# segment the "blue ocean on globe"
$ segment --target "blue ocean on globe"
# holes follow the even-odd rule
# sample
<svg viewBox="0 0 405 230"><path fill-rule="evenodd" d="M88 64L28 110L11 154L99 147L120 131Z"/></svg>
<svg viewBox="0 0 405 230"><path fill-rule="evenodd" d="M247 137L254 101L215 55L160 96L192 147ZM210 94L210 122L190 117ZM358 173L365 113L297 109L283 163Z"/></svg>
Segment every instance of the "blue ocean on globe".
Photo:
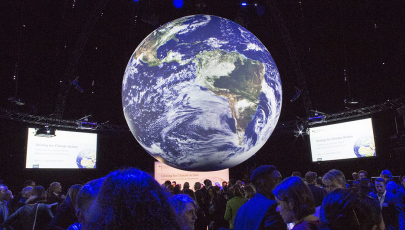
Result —
<svg viewBox="0 0 405 230"><path fill-rule="evenodd" d="M361 137L356 140L353 148L355 153L357 157L367 157L376 156L376 153L374 139L372 136L364 136L362 137Z"/></svg>
<svg viewBox="0 0 405 230"><path fill-rule="evenodd" d="M203 15L194 15L178 19L164 25L154 31L143 40L130 58L124 74L122 88L122 100L124 115L132 133L141 146L151 155L161 162L179 169L191 171L209 171L229 168L241 163L256 153L266 142L272 133L278 121L282 104L282 88L279 73L273 58L261 42L251 32L234 22L217 16Z"/></svg>

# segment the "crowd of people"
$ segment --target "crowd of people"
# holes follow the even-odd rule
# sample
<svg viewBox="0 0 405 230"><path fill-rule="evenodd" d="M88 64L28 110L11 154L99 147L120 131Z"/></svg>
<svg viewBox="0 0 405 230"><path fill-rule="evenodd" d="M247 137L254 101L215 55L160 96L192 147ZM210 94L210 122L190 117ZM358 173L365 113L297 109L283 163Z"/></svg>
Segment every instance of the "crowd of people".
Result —
<svg viewBox="0 0 405 230"><path fill-rule="evenodd" d="M117 229L148 229L217 230L222 229L249 230L253 229L296 230L405 230L404 208L405 204L405 175L399 185L395 182L389 169L382 171L380 177L372 181L368 177L367 172L363 170L352 174L353 180L348 181L340 170L332 169L320 178L315 172L307 172L303 178L299 172L293 172L291 176L283 180L280 172L273 165L262 165L252 172L249 183L233 180L213 184L208 178L202 183L196 182L191 190L189 182L180 185L173 181L167 181L161 185L149 174L134 168L129 168L113 171L105 177L90 181L84 185L77 184L70 187L66 195L62 194L61 182L51 183L47 189L30 180L25 182L22 190L14 196L5 184L0 184L0 230L17 229L25 230L64 229L70 230Z"/></svg>

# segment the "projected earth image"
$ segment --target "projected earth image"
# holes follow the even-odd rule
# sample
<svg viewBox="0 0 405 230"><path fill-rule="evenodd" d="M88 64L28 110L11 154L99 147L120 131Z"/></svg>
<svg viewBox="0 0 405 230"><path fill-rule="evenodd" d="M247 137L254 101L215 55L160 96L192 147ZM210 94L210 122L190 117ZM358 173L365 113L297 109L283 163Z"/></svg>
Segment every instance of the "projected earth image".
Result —
<svg viewBox="0 0 405 230"><path fill-rule="evenodd" d="M81 151L80 151L76 159L76 163L79 168L95 168L96 166L96 151L92 149L85 149Z"/></svg>
<svg viewBox="0 0 405 230"><path fill-rule="evenodd" d="M375 145L373 137L369 136L364 136L366 137L361 137L357 139L354 145L354 153L355 153L357 157L365 157L376 156Z"/></svg>
<svg viewBox="0 0 405 230"><path fill-rule="evenodd" d="M246 160L258 151L270 137L278 121L282 104L282 88L278 70L272 57L264 45L250 32L234 22L217 16L195 15L181 18L166 24L155 30L140 43L128 62L123 79L122 90L123 111L131 132L139 143L147 152L158 160L170 166L187 171L208 171L229 168Z"/></svg>

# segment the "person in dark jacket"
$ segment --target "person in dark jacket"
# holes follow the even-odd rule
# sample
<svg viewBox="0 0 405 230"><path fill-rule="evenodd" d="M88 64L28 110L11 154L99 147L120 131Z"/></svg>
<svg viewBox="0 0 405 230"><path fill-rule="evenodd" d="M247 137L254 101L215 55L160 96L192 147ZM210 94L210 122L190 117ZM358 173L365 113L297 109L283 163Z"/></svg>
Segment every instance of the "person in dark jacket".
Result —
<svg viewBox="0 0 405 230"><path fill-rule="evenodd" d="M52 205L51 210L53 214L55 214L57 209L61 203L65 200L66 197L62 194L62 188L60 183L58 182L55 182L51 183L47 191L46 203Z"/></svg>
<svg viewBox="0 0 405 230"><path fill-rule="evenodd" d="M27 200L27 204L19 209L7 219L4 223L1 228L8 227L12 222L16 221L20 222L23 230L42 230L49 229L48 226L53 217L53 215L46 204L44 204L46 199L45 190L42 186L37 186L32 190L30 198Z"/></svg>
<svg viewBox="0 0 405 230"><path fill-rule="evenodd" d="M28 186L24 188L21 193L17 194L8 204L9 212L10 215L17 211L17 210L25 205L27 200L30 196L33 189L31 186Z"/></svg>
<svg viewBox="0 0 405 230"><path fill-rule="evenodd" d="M198 206L196 211L197 219L195 222L195 230L206 230L207 228L207 226L205 214L204 209L205 211L205 202L204 198L205 194L201 191L201 184L200 182L196 182L194 185L194 187L195 193L194 193L196 200Z"/></svg>
<svg viewBox="0 0 405 230"><path fill-rule="evenodd" d="M383 170L381 173L380 177L385 181L385 185L386 191L387 191L395 195L397 195L396 194L398 187L394 180L393 181L392 173L388 170Z"/></svg>
<svg viewBox="0 0 405 230"><path fill-rule="evenodd" d="M313 172L310 171L306 173L305 177L308 187L310 190L314 198L315 206L318 207L321 205L323 200L327 193L325 189L319 188L315 185L317 177L317 173Z"/></svg>
<svg viewBox="0 0 405 230"><path fill-rule="evenodd" d="M287 226L280 215L276 210L277 206L277 202L274 200L275 198L272 192L275 187L281 180L281 175L274 165L262 165L255 169L251 175L250 181L255 186L257 191L256 195L239 208L234 221L234 226L235 230L245 230L268 229L286 230Z"/></svg>
<svg viewBox="0 0 405 230"><path fill-rule="evenodd" d="M396 195L397 197L404 207L405 209L405 187L404 189L405 183L405 177L404 175L401 179L401 183L398 186L397 194Z"/></svg>
<svg viewBox="0 0 405 230"><path fill-rule="evenodd" d="M50 223L50 227L54 229L63 230L61 229L66 229L71 225L77 222L78 222L78 218L76 217L77 205L77 195L79 191L82 187L82 185L78 184L70 187L65 200L61 204L58 208L56 212L54 217Z"/></svg>
<svg viewBox="0 0 405 230"><path fill-rule="evenodd" d="M374 197L378 202L382 211L383 219L387 230L405 230L405 220L404 215L403 206L400 202L395 195L387 191L384 179L378 177L375 181L375 185L377 193Z"/></svg>

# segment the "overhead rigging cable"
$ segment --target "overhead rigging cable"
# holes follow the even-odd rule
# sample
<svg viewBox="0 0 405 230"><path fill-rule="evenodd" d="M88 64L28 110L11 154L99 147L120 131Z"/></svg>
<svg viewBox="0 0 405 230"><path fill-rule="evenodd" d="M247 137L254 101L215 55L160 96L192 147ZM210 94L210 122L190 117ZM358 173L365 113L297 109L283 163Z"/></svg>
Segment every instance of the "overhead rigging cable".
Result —
<svg viewBox="0 0 405 230"><path fill-rule="evenodd" d="M19 70L21 51L21 43L22 37L23 19L23 9L24 3L23 5L23 0L21 0L21 9L20 18L19 29L20 29L18 45L17 62L15 66L15 79L16 83L15 90L14 100L17 100L18 85L19 77Z"/></svg>
<svg viewBox="0 0 405 230"><path fill-rule="evenodd" d="M351 100L351 94L349 80L348 76L347 55L347 50L346 37L344 31L344 24L343 17L344 5L341 1L340 3L341 5L340 10L341 32L343 43L344 61L344 81L347 82L348 92L348 99Z"/></svg>

